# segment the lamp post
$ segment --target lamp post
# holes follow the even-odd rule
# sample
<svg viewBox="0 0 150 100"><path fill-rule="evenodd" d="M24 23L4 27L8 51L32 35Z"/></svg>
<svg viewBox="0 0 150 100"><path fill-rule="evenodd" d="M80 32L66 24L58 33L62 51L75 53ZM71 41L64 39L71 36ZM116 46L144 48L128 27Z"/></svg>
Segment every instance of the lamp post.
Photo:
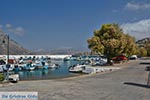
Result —
<svg viewBox="0 0 150 100"><path fill-rule="evenodd" d="M5 79L8 83L9 81L9 66L10 68L9 59L9 35L5 35L7 39L7 57L6 61L7 59L6 64L6 70L7 68L6 77ZM5 40L3 40L3 43L5 43Z"/></svg>

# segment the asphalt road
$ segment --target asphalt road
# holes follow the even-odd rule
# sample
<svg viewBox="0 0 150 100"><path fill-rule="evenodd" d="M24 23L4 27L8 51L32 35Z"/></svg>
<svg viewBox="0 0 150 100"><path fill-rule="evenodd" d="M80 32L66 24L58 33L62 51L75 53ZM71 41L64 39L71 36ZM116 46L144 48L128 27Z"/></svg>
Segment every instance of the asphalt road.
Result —
<svg viewBox="0 0 150 100"><path fill-rule="evenodd" d="M150 100L150 88L147 87L147 79L148 73L144 70L146 66L150 65L150 59L139 59L141 60L131 61L127 64L120 65L118 66L124 67L122 69L115 71L107 73L79 77L75 78L61 79L54 80L28 81L20 81L19 83L7 86L1 87L0 86L0 91L36 91L38 92L39 100Z"/></svg>

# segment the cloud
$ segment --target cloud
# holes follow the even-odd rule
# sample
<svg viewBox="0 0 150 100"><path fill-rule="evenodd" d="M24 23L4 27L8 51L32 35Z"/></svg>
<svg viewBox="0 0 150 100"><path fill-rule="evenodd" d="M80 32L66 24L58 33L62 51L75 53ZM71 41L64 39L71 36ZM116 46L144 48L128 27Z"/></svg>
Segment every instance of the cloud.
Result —
<svg viewBox="0 0 150 100"><path fill-rule="evenodd" d="M6 24L6 29L7 31L19 36L23 36L25 32L23 27L19 26L20 27L14 27L10 24Z"/></svg>
<svg viewBox="0 0 150 100"><path fill-rule="evenodd" d="M137 21L139 22L130 23L126 23L121 25L121 27L125 33L127 33L133 36L137 39L141 39L146 37L150 37L150 19L144 19L146 20Z"/></svg>
<svg viewBox="0 0 150 100"><path fill-rule="evenodd" d="M135 10L133 11L137 10L141 10L150 9L150 4L146 3L142 4L136 3L127 3L125 7L125 9L130 10Z"/></svg>
<svg viewBox="0 0 150 100"><path fill-rule="evenodd" d="M6 28L12 28L12 25L10 24L6 24Z"/></svg>
<svg viewBox="0 0 150 100"><path fill-rule="evenodd" d="M14 29L14 33L17 35L21 35L20 36L24 35L24 29L22 27L18 27Z"/></svg>

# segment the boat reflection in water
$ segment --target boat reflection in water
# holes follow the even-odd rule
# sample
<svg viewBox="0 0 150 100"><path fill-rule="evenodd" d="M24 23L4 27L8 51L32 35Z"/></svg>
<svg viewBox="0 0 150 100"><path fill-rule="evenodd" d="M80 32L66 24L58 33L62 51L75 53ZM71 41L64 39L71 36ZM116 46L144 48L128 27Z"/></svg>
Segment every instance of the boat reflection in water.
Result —
<svg viewBox="0 0 150 100"><path fill-rule="evenodd" d="M57 61L55 61L55 60L51 62L56 63L60 65L61 66L55 69L38 69L30 71L18 71L17 73L19 74L20 80L38 80L51 79L55 79L67 77L73 76L76 74L69 73L68 68L73 65L79 63L78 61L69 61L65 62L61 60Z"/></svg>

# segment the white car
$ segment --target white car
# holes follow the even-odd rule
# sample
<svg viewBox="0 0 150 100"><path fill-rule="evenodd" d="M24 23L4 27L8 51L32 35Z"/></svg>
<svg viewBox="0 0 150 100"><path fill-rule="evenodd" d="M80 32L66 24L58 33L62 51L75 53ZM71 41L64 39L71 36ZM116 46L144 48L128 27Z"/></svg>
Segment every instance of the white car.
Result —
<svg viewBox="0 0 150 100"><path fill-rule="evenodd" d="M133 55L129 57L131 58L129 59L134 60L138 58L137 55Z"/></svg>

